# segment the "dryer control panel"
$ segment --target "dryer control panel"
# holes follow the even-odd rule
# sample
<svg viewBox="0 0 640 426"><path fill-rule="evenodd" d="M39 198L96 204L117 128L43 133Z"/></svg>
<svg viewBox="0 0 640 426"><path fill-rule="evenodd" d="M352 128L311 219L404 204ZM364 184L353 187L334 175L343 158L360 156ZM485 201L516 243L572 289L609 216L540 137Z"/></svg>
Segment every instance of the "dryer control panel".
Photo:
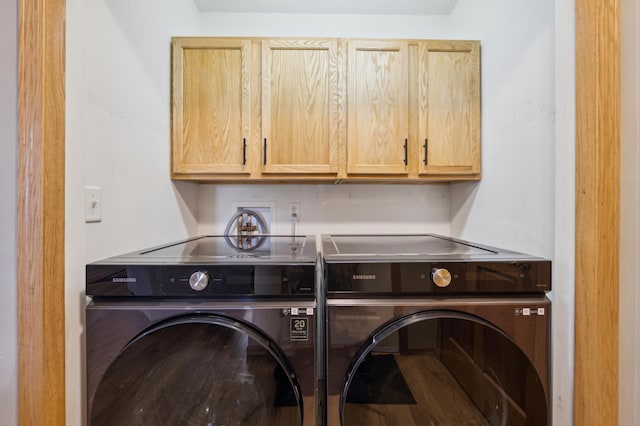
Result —
<svg viewBox="0 0 640 426"><path fill-rule="evenodd" d="M539 293L551 290L551 262L544 260L519 261L480 262L442 261L436 262L326 263L328 294L347 293L365 295L398 294L415 295L504 293Z"/></svg>

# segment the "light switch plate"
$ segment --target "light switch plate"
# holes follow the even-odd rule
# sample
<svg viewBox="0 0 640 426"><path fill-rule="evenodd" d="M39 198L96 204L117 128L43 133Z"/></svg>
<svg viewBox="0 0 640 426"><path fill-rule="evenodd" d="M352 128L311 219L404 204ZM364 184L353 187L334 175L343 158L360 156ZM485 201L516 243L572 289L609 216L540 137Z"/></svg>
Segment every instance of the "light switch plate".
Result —
<svg viewBox="0 0 640 426"><path fill-rule="evenodd" d="M85 186L85 223L101 222L102 218L102 190L100 187L90 186Z"/></svg>

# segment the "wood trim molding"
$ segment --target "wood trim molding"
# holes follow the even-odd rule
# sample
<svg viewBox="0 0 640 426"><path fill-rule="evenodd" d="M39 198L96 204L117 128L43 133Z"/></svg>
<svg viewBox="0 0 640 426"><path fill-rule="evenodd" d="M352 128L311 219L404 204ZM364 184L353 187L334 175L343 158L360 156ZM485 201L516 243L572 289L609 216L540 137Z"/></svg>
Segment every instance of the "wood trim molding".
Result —
<svg viewBox="0 0 640 426"><path fill-rule="evenodd" d="M575 278L575 336L574 425L618 425L619 278L619 250L620 118L620 59L619 0L600 1L578 0L576 4L576 205Z"/></svg>
<svg viewBox="0 0 640 426"><path fill-rule="evenodd" d="M65 371L64 250L65 92L65 0L20 0L18 22L19 43L18 76L18 217L17 221L18 267L18 407L19 425L65 425Z"/></svg>

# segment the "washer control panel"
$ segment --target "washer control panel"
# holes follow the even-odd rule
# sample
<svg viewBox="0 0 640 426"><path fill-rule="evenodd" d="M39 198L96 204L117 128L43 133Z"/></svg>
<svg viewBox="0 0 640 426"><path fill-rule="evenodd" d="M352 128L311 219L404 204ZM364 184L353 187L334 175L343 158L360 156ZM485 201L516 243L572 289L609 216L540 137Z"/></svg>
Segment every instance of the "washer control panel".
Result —
<svg viewBox="0 0 640 426"><path fill-rule="evenodd" d="M88 296L199 297L238 296L314 295L316 275L315 265L165 265L161 267L157 265L132 265L128 266L114 265L87 265L87 284L86 291Z"/></svg>
<svg viewBox="0 0 640 426"><path fill-rule="evenodd" d="M207 273L201 271L197 271L192 273L189 279L189 285L193 290L200 291L204 290L208 286L209 282L209 277Z"/></svg>

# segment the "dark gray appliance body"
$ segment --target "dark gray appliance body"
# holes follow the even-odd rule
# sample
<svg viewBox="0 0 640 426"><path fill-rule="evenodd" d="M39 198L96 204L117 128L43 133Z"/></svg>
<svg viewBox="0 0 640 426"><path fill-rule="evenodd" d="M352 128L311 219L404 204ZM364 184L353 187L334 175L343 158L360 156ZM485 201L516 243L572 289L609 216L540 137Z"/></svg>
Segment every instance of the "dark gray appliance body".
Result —
<svg viewBox="0 0 640 426"><path fill-rule="evenodd" d="M551 289L551 261L522 254L435 235L380 235L376 236L324 235L323 242L326 295L326 414L329 426L370 424L385 425L549 425L551 421L551 303L544 293Z"/></svg>
<svg viewBox="0 0 640 426"><path fill-rule="evenodd" d="M212 247L220 244L221 236L207 236L112 258L87 265L87 295L93 298L86 308L87 416L89 425L178 425L315 425L317 410L317 306L315 294L317 255L313 238L269 236L267 243L258 250L224 253Z"/></svg>

